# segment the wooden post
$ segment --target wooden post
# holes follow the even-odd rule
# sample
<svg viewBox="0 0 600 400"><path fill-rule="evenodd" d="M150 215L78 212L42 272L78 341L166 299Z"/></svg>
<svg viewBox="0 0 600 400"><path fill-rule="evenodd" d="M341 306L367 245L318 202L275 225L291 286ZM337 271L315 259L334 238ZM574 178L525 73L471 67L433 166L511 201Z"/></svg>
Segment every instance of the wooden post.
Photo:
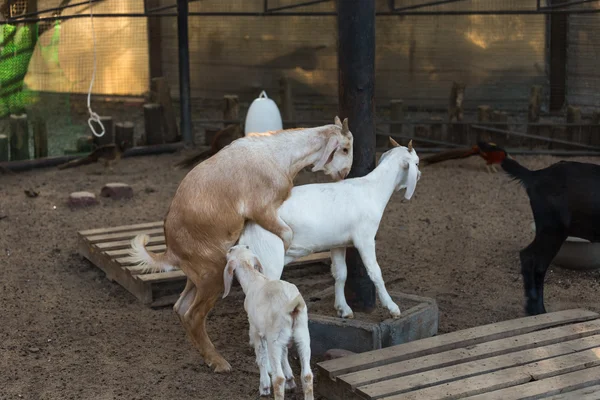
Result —
<svg viewBox="0 0 600 400"><path fill-rule="evenodd" d="M540 115L542 96L542 86L538 85L535 85L531 87L529 99L528 112L528 123L538 123L540 120ZM519 142L521 146L532 149L536 143L536 139L523 138L519 138ZM539 131L538 127L534 126L528 125L527 129L527 133L532 134L538 135Z"/></svg>
<svg viewBox="0 0 600 400"><path fill-rule="evenodd" d="M429 139L431 136L430 129L430 125L420 124L414 127L414 140L415 142L419 142L419 146L424 147L432 147L432 144L428 142L424 141L419 141L419 139ZM414 142L413 145L417 145Z"/></svg>
<svg viewBox="0 0 600 400"><path fill-rule="evenodd" d="M547 33L547 64L549 84L549 107L550 111L559 111L564 106L566 98L567 63L568 53L567 45L568 41L568 29L569 13L550 13L546 18L546 22L549 26ZM569 0L550 0L547 2L549 6L557 6L571 1Z"/></svg>
<svg viewBox="0 0 600 400"><path fill-rule="evenodd" d="M478 113L477 120L480 125L485 125L486 122L490 122L492 119L492 108L487 105L481 105L477 107ZM492 139L493 135L488 131L478 130L474 130L475 137L473 142L482 141L488 142L493 141Z"/></svg>
<svg viewBox="0 0 600 400"><path fill-rule="evenodd" d="M449 132L449 142L468 144L469 139L467 139L469 130L465 124L453 124L453 122L459 122L463 121L464 115L463 105L465 93L465 84L460 82L453 82L450 95L448 112L449 120L449 124L448 128Z"/></svg>
<svg viewBox="0 0 600 400"><path fill-rule="evenodd" d="M33 120L34 149L34 158L43 158L48 156L48 147L47 128L45 120L40 117L35 117Z"/></svg>
<svg viewBox="0 0 600 400"><path fill-rule="evenodd" d="M227 121L239 121L239 100L237 95L225 95L224 100L223 119ZM224 125L225 126L237 122L225 122Z"/></svg>
<svg viewBox="0 0 600 400"><path fill-rule="evenodd" d="M145 145L150 145L163 144L164 142L162 126L162 105L155 103L148 103L143 106L144 110L145 140Z"/></svg>
<svg viewBox="0 0 600 400"><path fill-rule="evenodd" d="M284 129L296 127L295 118L295 113L293 95L291 85L291 83L287 77L283 76L279 81L280 87L281 109L283 121L292 121L288 123L284 122L283 127Z"/></svg>
<svg viewBox="0 0 600 400"><path fill-rule="evenodd" d="M492 122L503 123L502 125L495 125L494 127L501 130L508 130L508 116L507 112L494 110L492 113ZM495 139L495 142L500 146L506 146L509 140L509 136L507 133L506 135L502 134L498 134Z"/></svg>
<svg viewBox="0 0 600 400"><path fill-rule="evenodd" d="M4 162L9 161L9 139L7 135L1 134L0 135L0 162Z"/></svg>
<svg viewBox="0 0 600 400"><path fill-rule="evenodd" d="M10 114L10 160L13 161L30 159L29 146L29 131L27 114L18 114L20 115Z"/></svg>
<svg viewBox="0 0 600 400"><path fill-rule="evenodd" d="M530 91L529 103L528 114L528 122L539 122L542 97L542 86L538 85L533 85Z"/></svg>
<svg viewBox="0 0 600 400"><path fill-rule="evenodd" d="M168 83L164 77L157 77L152 79L151 88L152 95L150 100L154 103L159 103L162 107L162 115L164 130L164 137L165 143L172 143L182 140L178 130L175 111L172 100L170 90Z"/></svg>
<svg viewBox="0 0 600 400"><path fill-rule="evenodd" d="M105 132L103 136L99 137L93 135L93 142L95 146L100 146L114 143L114 126L112 117L108 116L101 116L100 119L101 122L104 127ZM97 126L96 131L101 132L100 126Z"/></svg>
<svg viewBox="0 0 600 400"><path fill-rule="evenodd" d="M582 131L581 127L567 127L568 136L569 140L579 143L588 144L589 137L586 138ZM579 107L568 105L566 113L566 123L572 123L581 124L581 111Z"/></svg>
<svg viewBox="0 0 600 400"><path fill-rule="evenodd" d="M450 95L448 113L449 111L449 122L458 122L463 121L464 115L463 105L465 93L465 84L458 82L453 82Z"/></svg>
<svg viewBox="0 0 600 400"><path fill-rule="evenodd" d="M210 146L216 134L222 130L222 128L207 127L206 129L205 127L205 132L204 141L205 145Z"/></svg>
<svg viewBox="0 0 600 400"><path fill-rule="evenodd" d="M115 124L115 142L121 150L125 150L133 147L134 143L134 124L128 121Z"/></svg>
<svg viewBox="0 0 600 400"><path fill-rule="evenodd" d="M93 136L91 135L84 135L78 137L76 143L76 152L80 153L87 152L91 152L93 149Z"/></svg>
<svg viewBox="0 0 600 400"><path fill-rule="evenodd" d="M338 51L338 89L340 116L342 120L347 117L350 129L354 137L354 158L352 167L348 177L356 177L365 176L375 168L375 150L376 140L374 90L375 86L375 1L337 0ZM353 247L348 247L346 253L348 275L344 292L349 305L355 311L372 312L376 304L376 288L367 273L358 251Z"/></svg>
<svg viewBox="0 0 600 400"><path fill-rule="evenodd" d="M160 77L162 74L162 66L161 17L156 15L147 17L148 44L149 56L149 70L151 78ZM161 6L161 0L144 0L144 11L147 16L150 12L150 10Z"/></svg>
<svg viewBox="0 0 600 400"><path fill-rule="evenodd" d="M600 146L600 111L594 111L592 115L591 125L592 123L591 132L591 137L590 144L594 146Z"/></svg>
<svg viewBox="0 0 600 400"><path fill-rule="evenodd" d="M490 122L492 119L492 109L490 106L486 105L481 105L479 106L478 107L478 122L481 123Z"/></svg>
<svg viewBox="0 0 600 400"><path fill-rule="evenodd" d="M180 123L182 139L186 146L190 146L194 144L194 136L192 128L191 92L190 73L189 36L189 4L188 0L176 0L177 10L177 24L178 56L179 86L180 110Z"/></svg>

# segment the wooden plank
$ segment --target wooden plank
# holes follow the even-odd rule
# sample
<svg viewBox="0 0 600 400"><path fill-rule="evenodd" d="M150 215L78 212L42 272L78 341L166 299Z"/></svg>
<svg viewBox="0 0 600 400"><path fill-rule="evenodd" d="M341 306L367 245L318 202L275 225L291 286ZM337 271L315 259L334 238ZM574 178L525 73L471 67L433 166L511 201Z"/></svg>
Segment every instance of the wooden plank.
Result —
<svg viewBox="0 0 600 400"><path fill-rule="evenodd" d="M147 282L153 282L170 281L178 279L186 275L178 268L172 271L147 274L140 274L143 268L136 266L134 267L127 267L123 268L130 271L137 278ZM311 257L307 260L303 260L302 258L295 262L288 265L289 266L294 265L292 264L300 265L308 263L314 263L319 261L319 259L315 257ZM321 257L329 259L329 252L322 253L315 253L318 254L327 255L327 257Z"/></svg>
<svg viewBox="0 0 600 400"><path fill-rule="evenodd" d="M381 398L387 400L419 400L423 399L434 400L443 399L447 400L456 399L462 399L466 397L523 384L535 380L540 380L593 367L600 366L600 347L587 350L507 369L455 381L410 392ZM510 388L514 391L524 394L522 388ZM506 396L498 397L498 399L507 400ZM486 394L485 399L490 399ZM547 386L543 382L542 387Z"/></svg>
<svg viewBox="0 0 600 400"><path fill-rule="evenodd" d="M314 263L324 262L330 260L330 252L322 252L320 253L315 253L292 262L285 267L288 268L291 266L296 266ZM128 269L132 272L138 273L143 269L137 266L133 266L128 256L124 257L120 257L115 259L118 264ZM129 249L122 249L124 250L119 250L104 252L113 254L116 252L123 252L128 255ZM150 245L147 249L153 250ZM166 246L163 248L166 249Z"/></svg>
<svg viewBox="0 0 600 400"><path fill-rule="evenodd" d="M142 274L134 275L139 280L145 282L150 282L154 283L170 281L185 279L186 277L182 270L174 270L176 271L160 272L161 273Z"/></svg>
<svg viewBox="0 0 600 400"><path fill-rule="evenodd" d="M122 240L120 241L115 241L98 243L94 245L96 247L101 250L110 250L117 249L130 248L131 244L131 240ZM151 245L160 244L165 242L164 236L160 235L162 236L158 236L150 237L148 244Z"/></svg>
<svg viewBox="0 0 600 400"><path fill-rule="evenodd" d="M325 361L317 364L318 371L320 376L327 376L332 379L340 375L360 370L409 359L467 346L471 346L485 342L523 334L564 324L585 321L598 318L599 314L583 309L573 309L520 318L472 328L416 341L348 356L338 359Z"/></svg>
<svg viewBox="0 0 600 400"><path fill-rule="evenodd" d="M415 358L404 361L385 365L338 376L338 383L352 390L358 386L362 386L407 375L429 371L435 369L482 359L486 357L492 357L504 354L557 343L600 334L600 319L581 323L567 325L540 331L483 343L466 348L461 348L447 351L436 354Z"/></svg>
<svg viewBox="0 0 600 400"><path fill-rule="evenodd" d="M469 400L518 400L548 399L548 396L561 394L565 395L576 390L585 388L600 384L600 367L591 367L586 369L560 375L545 379L503 389L465 398ZM583 399L583 397L565 397L565 399ZM590 397L593 399L600 399L596 394L596 397ZM556 399L563 399L561 396Z"/></svg>
<svg viewBox="0 0 600 400"><path fill-rule="evenodd" d="M86 230L78 232L81 235L86 236L107 233L111 233L143 229L150 228L163 227L163 221L156 221L154 222L144 223L131 225L119 226L118 227L102 228Z"/></svg>
<svg viewBox="0 0 600 400"><path fill-rule="evenodd" d="M596 400L600 399L600 385L593 385L595 386L586 387L581 389L555 395L548 397L544 397L544 399L549 400ZM590 383L589 381L584 383ZM597 373L600 374L600 371Z"/></svg>
<svg viewBox="0 0 600 400"><path fill-rule="evenodd" d="M114 260L125 269L129 271L132 275L137 275L144 274L144 269L147 267L141 266L136 265L134 266L123 266L123 264L118 262L118 258L117 260ZM178 267L174 267L173 271L176 271L181 270ZM161 272L156 272L159 273L163 273Z"/></svg>
<svg viewBox="0 0 600 400"><path fill-rule="evenodd" d="M91 243L94 244L102 242L107 242L127 239L131 241L135 236L142 234L146 234L150 236L164 236L164 229L161 227L159 228L140 230L121 232L110 233L95 235L89 235L85 238Z"/></svg>
<svg viewBox="0 0 600 400"><path fill-rule="evenodd" d="M600 350L600 335L593 336L555 344L548 346L534 348L460 364L403 377L388 380L359 387L355 390L360 394L369 399L379 399L383 397L407 392L463 379L507 368L511 368L532 363L536 361L555 359L560 356L590 349L596 348Z"/></svg>
<svg viewBox="0 0 600 400"><path fill-rule="evenodd" d="M142 281L133 279L131 274L113 262L110 258L90 247L88 243L81 236L80 238L78 252L95 265L105 272L108 279L112 281L116 281L144 304L149 304L152 300L152 291L150 285L149 285Z"/></svg>
<svg viewBox="0 0 600 400"><path fill-rule="evenodd" d="M122 248L124 249L112 250L107 250L103 252L105 254L111 257L117 257L117 261L122 256L128 256L129 252L130 252L130 248ZM146 246L147 249L154 252L164 252L166 249L166 244L162 244L154 245L150 245ZM127 264L122 264L125 265Z"/></svg>

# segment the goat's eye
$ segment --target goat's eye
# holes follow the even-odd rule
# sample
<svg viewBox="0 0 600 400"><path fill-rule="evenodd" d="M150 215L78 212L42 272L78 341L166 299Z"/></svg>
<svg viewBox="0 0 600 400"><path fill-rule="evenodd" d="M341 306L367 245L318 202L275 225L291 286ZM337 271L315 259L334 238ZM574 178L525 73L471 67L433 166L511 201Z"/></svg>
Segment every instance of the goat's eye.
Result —
<svg viewBox="0 0 600 400"><path fill-rule="evenodd" d="M348 154L349 150L348 148L344 148L343 151L344 154Z"/></svg>

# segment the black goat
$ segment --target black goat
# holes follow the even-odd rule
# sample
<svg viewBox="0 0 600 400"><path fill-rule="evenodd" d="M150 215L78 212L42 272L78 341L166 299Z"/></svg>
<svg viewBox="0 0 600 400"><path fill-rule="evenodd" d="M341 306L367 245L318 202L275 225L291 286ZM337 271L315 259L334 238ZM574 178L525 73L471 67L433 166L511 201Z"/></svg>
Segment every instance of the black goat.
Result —
<svg viewBox="0 0 600 400"><path fill-rule="evenodd" d="M505 172L523 185L529 198L536 228L535 238L532 243L520 251L521 271L523 277L526 302L526 312L530 315L546 313L543 297L544 280L547 269L568 236L573 236L595 242L600 241L600 165L588 163L561 161L541 170L529 170L507 155L505 150L493 144L480 142L478 146L487 159L499 164Z"/></svg>

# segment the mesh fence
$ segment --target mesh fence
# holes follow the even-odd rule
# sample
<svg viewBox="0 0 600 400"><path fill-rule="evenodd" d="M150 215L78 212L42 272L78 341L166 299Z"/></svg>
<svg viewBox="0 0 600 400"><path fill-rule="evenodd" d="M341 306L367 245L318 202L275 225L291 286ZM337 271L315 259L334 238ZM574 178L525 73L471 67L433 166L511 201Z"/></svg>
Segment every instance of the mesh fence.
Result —
<svg viewBox="0 0 600 400"><path fill-rule="evenodd" d="M477 105L484 104L516 115L527 111L529 92L533 85L542 85L542 109L548 112L550 91L557 91L556 82L550 80L549 39L549 15L486 15L489 10L536 10L536 0L466 0L417 9L421 12L435 11L437 15L379 15L376 24L376 100L378 116L386 115L390 100L401 99L416 119L437 114L444 116L453 81L466 84L465 107L473 116ZM242 102L242 119L247 105L264 89L270 97L279 97L279 80L284 76L291 82L298 119L331 119L337 110L337 28L335 15L262 16L264 0L202 0L189 3L189 36L191 83L195 135L202 135L206 119L221 119L222 95L237 94ZM48 127L49 155L54 156L76 151L79 136L90 135L86 97L92 75L93 57L92 23L89 17L90 5L78 0L11 1L10 9L0 0L0 11L5 18L30 12L27 7L34 3L38 11L82 3L59 11L60 18L31 24L2 23L0 31L0 134L9 135L8 114L22 112L44 119ZM94 14L112 13L137 15L94 19L97 61L92 106L97 113L113 117L114 122L132 121L136 128L136 137L140 136L144 128L141 104L150 87L150 66L154 64L168 81L176 106L179 95L177 24L174 7L167 9L168 16L145 18L144 0L102 0L92 5ZM587 113L600 107L597 91L600 86L600 14L569 15L563 22L566 35L566 67L564 88L566 103L579 106ZM331 13L335 11L334 0L283 11L300 13ZM298 5L301 0L268 0L270 10ZM396 8L422 4L424 0L395 0ZM145 0L156 7L174 6L176 0ZM377 10L385 14L391 3L387 0L376 0ZM577 8L600 9L600 1L583 4ZM473 15L452 15L460 10L471 10ZM193 13L223 13L210 17ZM29 143L33 155L33 135L31 131Z"/></svg>

